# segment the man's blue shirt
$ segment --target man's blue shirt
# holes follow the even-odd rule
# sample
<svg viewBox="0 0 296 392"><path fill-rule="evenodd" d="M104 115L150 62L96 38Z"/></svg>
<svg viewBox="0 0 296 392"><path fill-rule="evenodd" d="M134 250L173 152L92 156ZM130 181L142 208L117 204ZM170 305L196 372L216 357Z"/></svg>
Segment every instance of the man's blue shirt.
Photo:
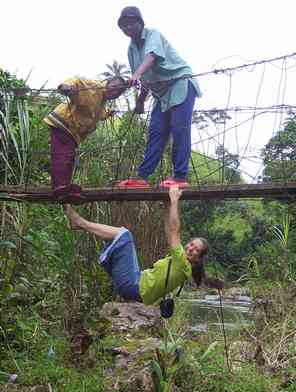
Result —
<svg viewBox="0 0 296 392"><path fill-rule="evenodd" d="M188 90L188 79L180 79L176 81L172 80L178 78L188 75L194 74L191 69L159 31L152 29L143 28L141 39L141 46L139 47L132 40L128 49L128 60L133 74L142 63L145 56L149 53L154 53L156 57L155 65L142 76L141 80L145 87L145 82L150 82L146 85L151 90L154 97L161 102L161 110L164 112L174 106L182 103L186 99ZM193 77L189 79L195 88L197 97L201 97L201 92L198 83Z"/></svg>

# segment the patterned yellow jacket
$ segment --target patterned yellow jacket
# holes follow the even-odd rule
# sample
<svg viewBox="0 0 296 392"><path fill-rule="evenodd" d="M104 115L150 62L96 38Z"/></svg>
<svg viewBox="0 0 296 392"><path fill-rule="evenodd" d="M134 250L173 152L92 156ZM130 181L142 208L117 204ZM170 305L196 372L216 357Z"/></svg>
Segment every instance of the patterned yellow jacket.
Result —
<svg viewBox="0 0 296 392"><path fill-rule="evenodd" d="M69 98L68 97L66 102L60 104L50 113L43 119L49 126L64 129L70 133L78 144L89 134L95 130L97 122L100 120L104 120L112 114L105 109L106 98L105 97L107 83L98 81L79 78L74 78L66 80L63 84L78 90L77 92Z"/></svg>

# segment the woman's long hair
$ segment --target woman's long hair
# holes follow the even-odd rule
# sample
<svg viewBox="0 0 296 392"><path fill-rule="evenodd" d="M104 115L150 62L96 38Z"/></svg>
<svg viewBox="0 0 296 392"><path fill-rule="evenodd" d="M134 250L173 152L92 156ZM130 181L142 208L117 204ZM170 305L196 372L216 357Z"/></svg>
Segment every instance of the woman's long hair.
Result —
<svg viewBox="0 0 296 392"><path fill-rule="evenodd" d="M224 286L224 282L218 279L208 277L205 272L204 265L206 261L206 257L208 253L209 249L208 241L204 238L200 237L196 237L191 240L191 241L195 240L199 240L202 244L203 248L199 256L199 258L198 262L192 265L192 276L198 288L202 282L207 286L210 288L222 289Z"/></svg>

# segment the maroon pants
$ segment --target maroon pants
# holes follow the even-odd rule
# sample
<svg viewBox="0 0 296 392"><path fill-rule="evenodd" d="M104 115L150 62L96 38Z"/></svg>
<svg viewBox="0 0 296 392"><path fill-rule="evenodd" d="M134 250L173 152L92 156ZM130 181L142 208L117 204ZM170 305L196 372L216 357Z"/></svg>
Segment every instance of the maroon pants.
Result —
<svg viewBox="0 0 296 392"><path fill-rule="evenodd" d="M66 131L58 128L50 127L51 147L51 181L52 189L55 190L60 187L70 187L74 167L75 157L75 149L77 148L77 144L74 138Z"/></svg>

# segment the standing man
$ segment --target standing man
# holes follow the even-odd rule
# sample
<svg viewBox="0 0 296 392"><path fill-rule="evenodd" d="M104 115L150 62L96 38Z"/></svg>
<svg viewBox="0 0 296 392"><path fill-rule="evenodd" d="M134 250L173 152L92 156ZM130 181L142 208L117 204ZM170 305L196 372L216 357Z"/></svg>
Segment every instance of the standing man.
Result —
<svg viewBox="0 0 296 392"><path fill-rule="evenodd" d="M137 100L135 112L139 114L144 113L144 102L150 89L155 100L150 123L148 140L143 161L138 170L138 178L130 178L119 182L119 188L142 188L149 187L147 179L154 171L161 160L164 150L171 134L173 139L172 160L174 173L172 178L168 178L161 182L159 186L167 188L173 185L177 185L182 188L188 186L187 180L191 150L191 126L193 109L196 97L200 97L201 93L197 82L191 77L192 71L185 61L181 58L170 44L160 32L154 29L145 28L143 19L139 9L135 7L124 7L118 20L118 25L125 35L131 38L128 50L128 58L132 73L130 81L131 87L141 80L141 91Z"/></svg>

